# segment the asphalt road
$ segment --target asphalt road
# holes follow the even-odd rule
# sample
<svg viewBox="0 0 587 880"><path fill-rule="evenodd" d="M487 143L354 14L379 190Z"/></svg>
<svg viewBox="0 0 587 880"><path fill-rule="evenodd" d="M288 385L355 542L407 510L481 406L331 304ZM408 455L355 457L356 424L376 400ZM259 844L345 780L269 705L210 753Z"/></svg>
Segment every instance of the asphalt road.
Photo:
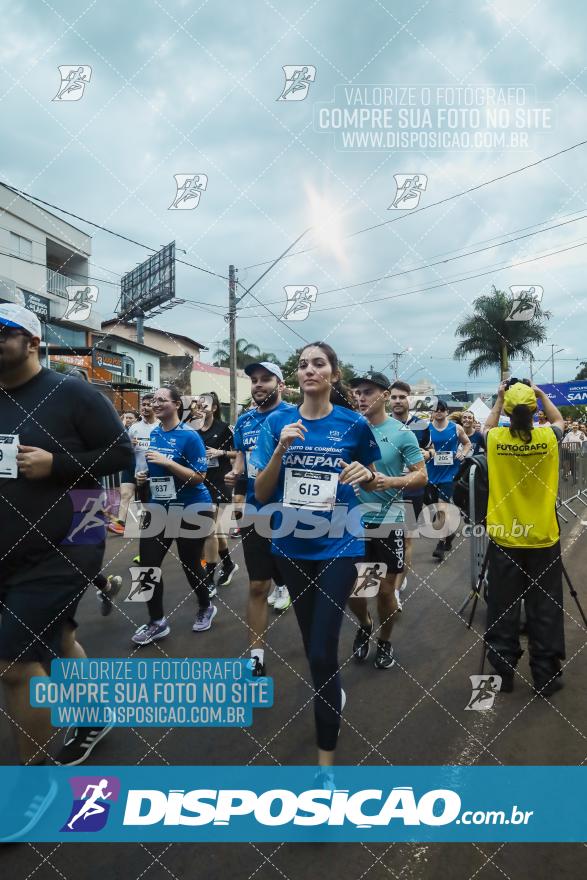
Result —
<svg viewBox="0 0 587 880"><path fill-rule="evenodd" d="M469 675L479 672L484 608L480 605L471 631L456 612L470 587L468 541L455 541L455 551L440 565L431 558L432 540L415 541L414 568L393 635L397 663L390 671L375 670L370 662L359 666L350 658L355 626L349 614L344 623L339 653L347 699L337 756L338 764L490 765L583 764L587 755L587 716L585 700L585 634L575 605L565 586L567 661L564 673L565 689L548 701L532 697L526 653L519 667L528 683L517 678L514 693L498 696L493 709L483 712L464 711L471 694ZM301 880L308 877L355 880L451 878L493 880L556 877L561 880L586 876L587 849L584 845L550 844L244 844L224 845L111 844L107 846L75 844L26 844L8 848L0 857L14 880L136 878L171 880L187 877L245 880ZM312 764L315 759L309 675L292 609L279 616L272 612L266 655L268 674L274 678L275 702L273 709L256 711L251 729L119 729L112 732L94 751L94 762L105 765ZM173 631L165 641L138 650L143 657L232 657L247 653L246 607L247 580L240 550L232 543L240 569L232 584L218 593L219 612L209 633L194 634L191 628L197 604L171 555L164 564L166 610ZM79 637L90 657L137 656L129 636L145 619L145 607L121 602L109 618L101 618L95 596L88 591L79 607ZM578 519L563 528L566 565L586 609L587 544ZM107 547L108 573L127 573L135 544L112 536ZM7 764L16 760L6 723L0 731L0 745Z"/></svg>

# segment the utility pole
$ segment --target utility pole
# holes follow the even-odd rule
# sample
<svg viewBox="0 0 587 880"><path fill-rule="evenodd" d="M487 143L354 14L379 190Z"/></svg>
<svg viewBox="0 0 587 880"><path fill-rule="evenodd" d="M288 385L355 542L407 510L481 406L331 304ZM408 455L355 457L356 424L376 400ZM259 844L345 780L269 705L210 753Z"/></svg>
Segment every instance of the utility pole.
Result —
<svg viewBox="0 0 587 880"><path fill-rule="evenodd" d="M236 372L237 368L236 349L236 271L234 265L229 265L229 308L228 312L229 334L229 359L230 381L230 423L234 425L237 418L237 376Z"/></svg>
<svg viewBox="0 0 587 880"><path fill-rule="evenodd" d="M530 375L529 377L532 384L533 384L533 365L534 357L531 353L530 355L529 362L529 371Z"/></svg>
<svg viewBox="0 0 587 880"><path fill-rule="evenodd" d="M554 346L554 344L551 344L551 381L553 385L555 381L554 353L555 344Z"/></svg>
<svg viewBox="0 0 587 880"><path fill-rule="evenodd" d="M142 310L138 310L136 317L136 329L137 343L142 344L144 343L144 313Z"/></svg>

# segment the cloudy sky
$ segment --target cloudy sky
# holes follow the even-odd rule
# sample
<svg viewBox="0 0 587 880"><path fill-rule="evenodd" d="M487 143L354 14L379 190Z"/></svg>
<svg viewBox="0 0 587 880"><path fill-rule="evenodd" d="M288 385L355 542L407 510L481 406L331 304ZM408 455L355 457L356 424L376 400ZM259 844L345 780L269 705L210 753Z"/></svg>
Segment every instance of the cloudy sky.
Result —
<svg viewBox="0 0 587 880"><path fill-rule="evenodd" d="M241 304L237 333L283 359L304 339L327 338L345 361L382 369L402 350L401 374L413 381L429 376L441 390L493 388L496 376L467 377L467 366L454 361L454 329L477 296L495 286L542 285L545 307L552 312L547 342L535 353L538 366L557 347L556 378L561 381L575 376L577 361L586 356L584 271L586 231L585 146L443 203L434 204L583 141L587 77L583 4L501 0L475 3L324 0L294 4L280 0L251 0L244 5L220 0L145 0L139 5L109 1L3 2L0 99L4 121L0 160L1 180L155 248L175 239L186 260L224 276L232 262L245 289L287 247L311 224L322 223L297 246L309 252L281 261ZM157 320L167 330L192 336L213 349L226 335L227 282L188 267L178 267L178 296L190 301ZM80 223L93 237L93 274L112 283L100 282L100 310L108 318L115 309L119 276L149 255L148 251ZM363 132L374 132L373 105L385 94L386 135L424 134L427 141L396 149L370 141L344 142L332 108L366 110ZM286 285L316 285L319 296L305 322L281 322ZM174 174L207 174L208 186L194 210L167 210L175 195ZM60 83L58 65L90 65L92 77L80 101L53 101ZM427 176L418 210L389 210L396 193L395 174ZM304 100L281 100L287 65L316 69ZM485 105L491 87L508 116L501 129ZM487 132L489 146L462 148L476 132ZM430 135L453 136L451 143L434 150ZM515 267L511 265L569 247L575 248ZM550 363L537 370L540 381L550 381ZM471 86L481 90L468 105Z"/></svg>

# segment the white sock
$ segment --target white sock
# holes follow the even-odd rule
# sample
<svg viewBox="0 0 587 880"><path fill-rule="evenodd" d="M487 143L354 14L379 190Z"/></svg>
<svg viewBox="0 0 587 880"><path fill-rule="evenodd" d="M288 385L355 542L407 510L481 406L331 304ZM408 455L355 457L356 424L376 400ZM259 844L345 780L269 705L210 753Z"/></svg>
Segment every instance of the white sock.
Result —
<svg viewBox="0 0 587 880"><path fill-rule="evenodd" d="M264 649L254 648L256 649L251 649L251 657L254 658L258 658L259 662L262 664L264 661Z"/></svg>

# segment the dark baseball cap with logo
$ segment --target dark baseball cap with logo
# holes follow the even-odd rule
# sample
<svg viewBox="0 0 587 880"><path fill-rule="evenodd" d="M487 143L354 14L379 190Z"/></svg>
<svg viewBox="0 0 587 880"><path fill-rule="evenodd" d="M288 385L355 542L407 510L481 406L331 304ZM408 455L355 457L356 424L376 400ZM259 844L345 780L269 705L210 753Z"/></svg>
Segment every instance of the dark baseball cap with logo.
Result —
<svg viewBox="0 0 587 880"><path fill-rule="evenodd" d="M385 390L390 390L391 386L390 380L381 372L370 371L360 377L356 377L350 380L349 384L352 389L363 383L369 382Z"/></svg>

